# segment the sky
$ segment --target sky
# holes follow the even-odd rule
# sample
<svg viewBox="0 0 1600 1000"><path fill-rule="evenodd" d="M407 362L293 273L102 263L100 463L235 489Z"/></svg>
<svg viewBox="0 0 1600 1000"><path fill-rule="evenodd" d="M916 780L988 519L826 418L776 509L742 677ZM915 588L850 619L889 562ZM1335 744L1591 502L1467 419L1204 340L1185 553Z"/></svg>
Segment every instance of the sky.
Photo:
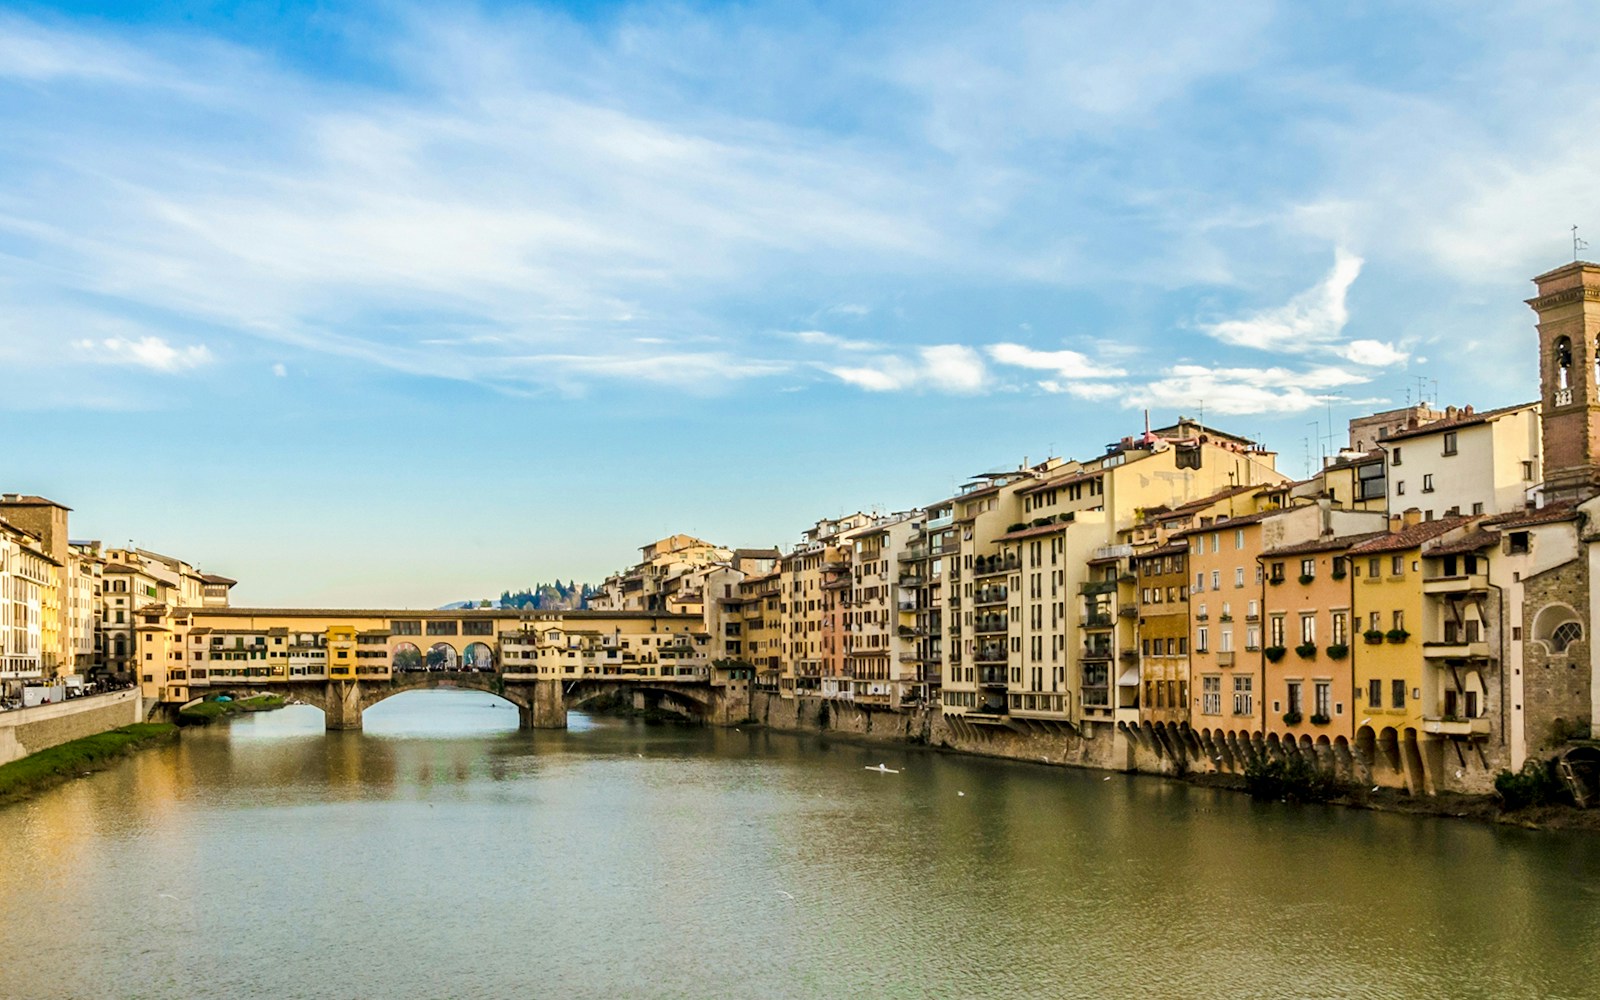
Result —
<svg viewBox="0 0 1600 1000"><path fill-rule="evenodd" d="M1296 476L1342 443L1348 418L1424 398L1484 408L1537 398L1530 277L1573 259L1573 225L1599 238L1600 91L1589 77L1600 48L1583 3L888 3L863 4L0 3L0 489L45 494L73 508L72 535L166 551L238 579L236 604L429 607L559 578L597 581L658 536L683 530L728 546L790 545L816 518L935 502L975 473L1058 455L1077 458L1181 413L1263 441Z"/></svg>

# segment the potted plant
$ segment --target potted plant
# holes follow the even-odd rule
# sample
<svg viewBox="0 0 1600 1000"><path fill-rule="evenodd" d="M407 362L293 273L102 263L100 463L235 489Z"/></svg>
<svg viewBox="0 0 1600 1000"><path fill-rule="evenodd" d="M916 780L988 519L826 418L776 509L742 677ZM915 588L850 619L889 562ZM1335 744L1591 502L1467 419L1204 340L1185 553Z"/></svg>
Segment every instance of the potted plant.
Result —
<svg viewBox="0 0 1600 1000"><path fill-rule="evenodd" d="M1282 659L1286 652L1286 648L1282 646L1270 646L1264 648L1262 652L1268 661L1275 663Z"/></svg>
<svg viewBox="0 0 1600 1000"><path fill-rule="evenodd" d="M1318 648L1314 642L1307 642L1299 645L1295 648L1297 655L1305 659L1315 658Z"/></svg>
<svg viewBox="0 0 1600 1000"><path fill-rule="evenodd" d="M1291 726L1298 725L1302 720L1302 716L1300 712L1295 711L1285 712L1282 717L1284 724Z"/></svg>
<svg viewBox="0 0 1600 1000"><path fill-rule="evenodd" d="M1402 628L1390 629L1386 634L1386 637L1390 643L1404 643L1409 637L1409 632Z"/></svg>
<svg viewBox="0 0 1600 1000"><path fill-rule="evenodd" d="M1384 641L1385 635L1381 629L1373 628L1365 631L1363 634L1365 641L1370 644L1377 644Z"/></svg>
<svg viewBox="0 0 1600 1000"><path fill-rule="evenodd" d="M1311 723L1315 725L1322 726L1328 725L1331 721L1330 717L1324 714L1313 714L1310 718Z"/></svg>
<svg viewBox="0 0 1600 1000"><path fill-rule="evenodd" d="M1315 576L1312 574L1301 574L1298 579L1301 585L1308 585L1314 582Z"/></svg>
<svg viewBox="0 0 1600 1000"><path fill-rule="evenodd" d="M1345 658L1348 653L1348 645L1343 643L1337 643L1329 646L1326 651L1328 656L1332 659L1339 660Z"/></svg>

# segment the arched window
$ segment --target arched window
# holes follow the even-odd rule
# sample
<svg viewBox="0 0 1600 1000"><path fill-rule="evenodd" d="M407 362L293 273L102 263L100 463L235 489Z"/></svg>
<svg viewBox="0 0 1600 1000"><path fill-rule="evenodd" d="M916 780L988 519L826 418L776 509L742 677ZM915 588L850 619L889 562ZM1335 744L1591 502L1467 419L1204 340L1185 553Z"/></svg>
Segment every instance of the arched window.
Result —
<svg viewBox="0 0 1600 1000"><path fill-rule="evenodd" d="M1560 391L1570 388L1570 371L1572 364L1572 346L1570 338L1563 336L1556 340L1554 347L1557 387Z"/></svg>
<svg viewBox="0 0 1600 1000"><path fill-rule="evenodd" d="M1565 605L1554 604L1541 609L1535 621L1534 638L1544 641L1552 653L1565 652L1572 643L1583 638L1583 625L1573 610Z"/></svg>
<svg viewBox="0 0 1600 1000"><path fill-rule="evenodd" d="M1549 643L1552 652L1564 652L1570 644L1582 638L1582 628L1579 622L1573 621L1567 621L1556 627L1550 636Z"/></svg>

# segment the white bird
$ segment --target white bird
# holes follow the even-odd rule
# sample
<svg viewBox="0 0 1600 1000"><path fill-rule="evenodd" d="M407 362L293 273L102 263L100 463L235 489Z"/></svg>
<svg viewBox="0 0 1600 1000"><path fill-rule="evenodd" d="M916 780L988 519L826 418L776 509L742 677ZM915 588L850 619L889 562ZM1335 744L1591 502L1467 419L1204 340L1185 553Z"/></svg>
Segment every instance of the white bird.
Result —
<svg viewBox="0 0 1600 1000"><path fill-rule="evenodd" d="M864 767L865 770L881 773L896 774L901 773L897 770L888 768L885 764L881 763L875 767L871 766Z"/></svg>
<svg viewBox="0 0 1600 1000"><path fill-rule="evenodd" d="M783 896L787 899L792 900L795 898L792 894L786 891L779 889L774 891Z"/></svg>
<svg viewBox="0 0 1600 1000"><path fill-rule="evenodd" d="M161 898L172 899L170 900L178 901L178 897L170 894L165 893L161 893L157 895Z"/></svg>
<svg viewBox="0 0 1600 1000"><path fill-rule="evenodd" d="M966 792L962 791L958 791L958 797L964 797Z"/></svg>
<svg viewBox="0 0 1600 1000"><path fill-rule="evenodd" d="M1379 791L1379 786L1373 786L1372 791L1375 792Z"/></svg>
<svg viewBox="0 0 1600 1000"><path fill-rule="evenodd" d="M1111 780L1111 776L1107 776L1103 778L1103 781L1107 781Z"/></svg>

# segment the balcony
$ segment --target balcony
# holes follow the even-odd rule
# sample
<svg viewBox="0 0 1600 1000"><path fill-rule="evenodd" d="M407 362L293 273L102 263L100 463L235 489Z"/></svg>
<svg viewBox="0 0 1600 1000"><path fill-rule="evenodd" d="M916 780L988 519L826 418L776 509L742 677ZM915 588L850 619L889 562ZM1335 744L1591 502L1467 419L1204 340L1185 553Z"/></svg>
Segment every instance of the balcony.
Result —
<svg viewBox="0 0 1600 1000"><path fill-rule="evenodd" d="M1008 598L1008 590L1003 587L979 590L974 593L974 606L1001 605L1005 604Z"/></svg>
<svg viewBox="0 0 1600 1000"><path fill-rule="evenodd" d="M1007 684L1006 670L1002 668L979 668L978 673L978 681L981 687L990 687L1005 688Z"/></svg>
<svg viewBox="0 0 1600 1000"><path fill-rule="evenodd" d="M930 548L931 555L938 556L954 555L958 553L959 549L959 542L952 540L947 540L936 544Z"/></svg>
<svg viewBox="0 0 1600 1000"><path fill-rule="evenodd" d="M905 588L918 588L926 585L927 581L924 577L912 574L902 574L898 580L898 585Z"/></svg>
<svg viewBox="0 0 1600 1000"><path fill-rule="evenodd" d="M1424 578L1422 591L1426 594L1447 594L1479 592L1488 590L1487 573L1476 573Z"/></svg>
<svg viewBox="0 0 1600 1000"><path fill-rule="evenodd" d="M1479 640L1471 641L1459 640L1453 641L1423 642L1423 655L1428 658L1449 659L1487 659L1490 654L1490 647L1486 641Z"/></svg>
<svg viewBox="0 0 1600 1000"><path fill-rule="evenodd" d="M1004 634L1008 627L1008 620L1004 617L988 617L976 619L974 630L977 634Z"/></svg>
<svg viewBox="0 0 1600 1000"><path fill-rule="evenodd" d="M1111 645L1107 644L1093 644L1084 647L1081 652L1081 660L1107 660L1111 659L1113 652Z"/></svg>
<svg viewBox="0 0 1600 1000"><path fill-rule="evenodd" d="M1490 721L1487 717L1467 719L1448 717L1426 717L1422 718L1424 732L1438 735L1476 737L1487 737L1490 731Z"/></svg>
<svg viewBox="0 0 1600 1000"><path fill-rule="evenodd" d="M928 557L928 550L921 547L913 547L901 552L897 556L897 561L903 564L926 561Z"/></svg>
<svg viewBox="0 0 1600 1000"><path fill-rule="evenodd" d="M896 603L897 612L906 613L914 612L918 609L915 600L910 601L902 600Z"/></svg>
<svg viewBox="0 0 1600 1000"><path fill-rule="evenodd" d="M1114 580L1099 580L1086 582L1080 585L1080 594L1087 596L1093 596L1103 594L1115 593L1118 583Z"/></svg>
<svg viewBox="0 0 1600 1000"><path fill-rule="evenodd" d="M1020 561L1015 554L1009 554L1005 556L993 556L974 560L973 572L975 577L999 575L1019 568Z"/></svg>
<svg viewBox="0 0 1600 1000"><path fill-rule="evenodd" d="M1090 613L1084 617L1081 623L1081 627L1092 628L1110 628L1113 622L1113 616L1109 613Z"/></svg>
<svg viewBox="0 0 1600 1000"><path fill-rule="evenodd" d="M977 663L1005 663L1007 659L1006 649L1002 646L988 646L980 648L977 652L975 659Z"/></svg>

